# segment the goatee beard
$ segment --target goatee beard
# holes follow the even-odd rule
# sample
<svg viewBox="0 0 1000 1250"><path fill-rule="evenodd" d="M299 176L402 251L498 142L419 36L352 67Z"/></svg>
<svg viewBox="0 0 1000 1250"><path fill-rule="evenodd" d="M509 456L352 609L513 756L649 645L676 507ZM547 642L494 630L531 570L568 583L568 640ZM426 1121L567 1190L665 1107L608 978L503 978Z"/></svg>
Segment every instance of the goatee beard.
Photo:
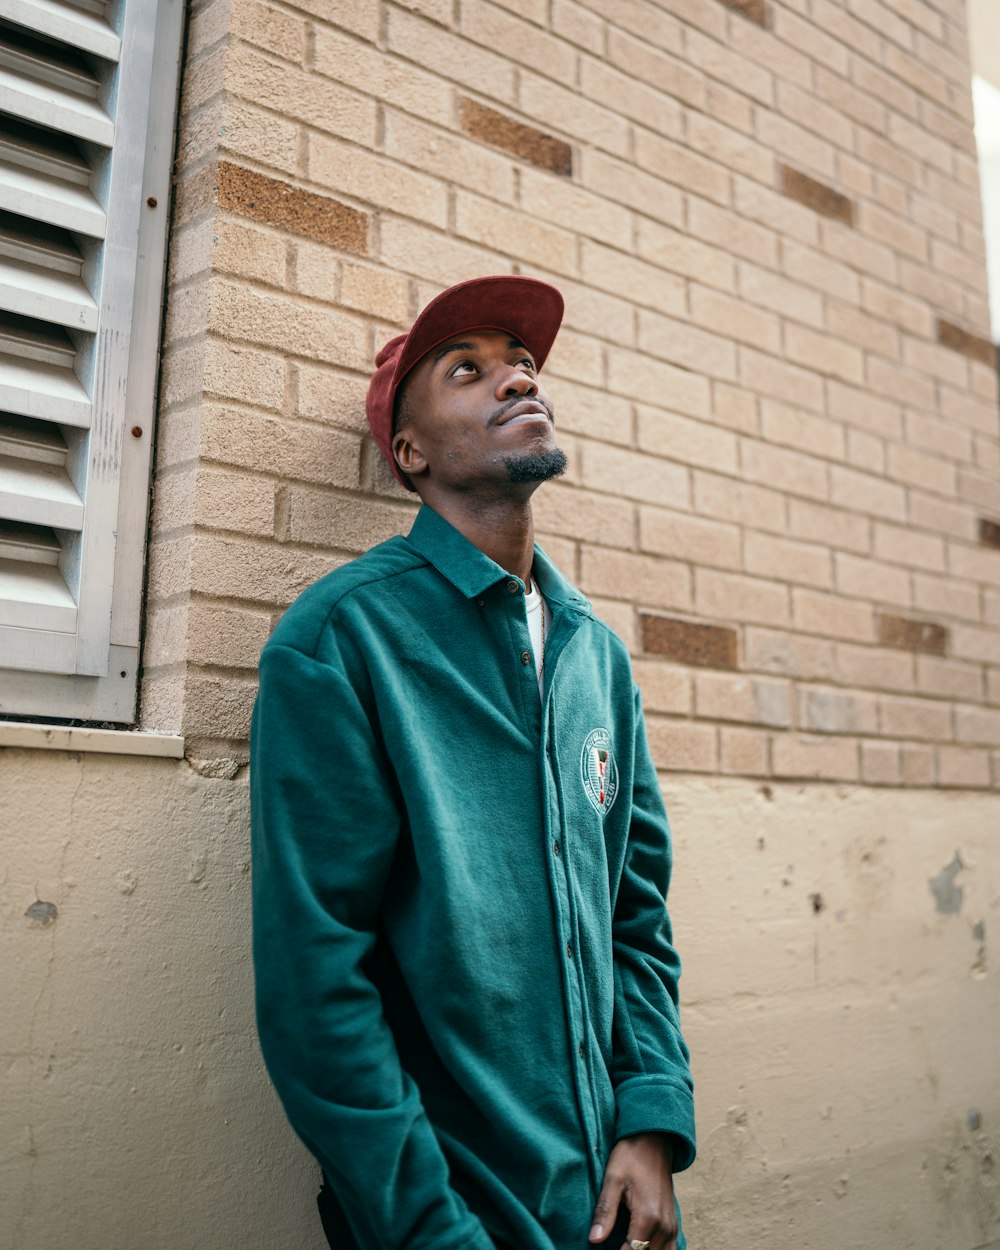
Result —
<svg viewBox="0 0 1000 1250"><path fill-rule="evenodd" d="M563 474L567 470L568 462L566 454L557 447L542 451L528 452L520 456L504 456L504 463L508 473L508 480L513 483L543 482Z"/></svg>

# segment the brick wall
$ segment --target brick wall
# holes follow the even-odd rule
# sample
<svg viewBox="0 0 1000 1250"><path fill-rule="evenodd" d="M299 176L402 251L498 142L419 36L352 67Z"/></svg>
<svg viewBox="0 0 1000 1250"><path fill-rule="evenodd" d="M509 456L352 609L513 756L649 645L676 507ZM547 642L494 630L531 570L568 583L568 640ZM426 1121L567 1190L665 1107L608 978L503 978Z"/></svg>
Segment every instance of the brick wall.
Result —
<svg viewBox="0 0 1000 1250"><path fill-rule="evenodd" d="M567 296L567 321L546 370L572 470L536 495L540 539L632 647L658 763L673 770L891 785L1000 786L1000 451L995 360L988 323L963 0L446 0L216 1L192 5L184 84L152 535L142 717L147 724L181 729L208 771L234 770L244 758L256 656L277 615L307 583L410 522L412 499L392 483L365 433L362 402L374 351L444 285L481 273L524 272L554 280Z"/></svg>

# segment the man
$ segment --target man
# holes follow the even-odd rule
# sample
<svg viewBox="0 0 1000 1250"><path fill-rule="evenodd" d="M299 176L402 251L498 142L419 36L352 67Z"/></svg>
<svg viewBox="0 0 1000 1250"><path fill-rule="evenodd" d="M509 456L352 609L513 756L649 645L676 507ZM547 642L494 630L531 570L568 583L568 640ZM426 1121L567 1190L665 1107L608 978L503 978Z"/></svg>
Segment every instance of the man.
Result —
<svg viewBox="0 0 1000 1250"><path fill-rule="evenodd" d="M669 832L625 648L533 541L531 497L538 485L566 468L539 373L560 325L563 302L554 286L522 277L486 277L448 289L379 354L366 405L372 434L395 475L423 501L409 536L392 538L311 586L286 613L263 652L253 730L254 951L262 1051L292 1124L323 1167L323 1224L334 1250L584 1250L588 1243L647 1250L681 1248L671 1175L694 1160L693 1091L676 1009L678 971L665 905L670 868Z"/></svg>

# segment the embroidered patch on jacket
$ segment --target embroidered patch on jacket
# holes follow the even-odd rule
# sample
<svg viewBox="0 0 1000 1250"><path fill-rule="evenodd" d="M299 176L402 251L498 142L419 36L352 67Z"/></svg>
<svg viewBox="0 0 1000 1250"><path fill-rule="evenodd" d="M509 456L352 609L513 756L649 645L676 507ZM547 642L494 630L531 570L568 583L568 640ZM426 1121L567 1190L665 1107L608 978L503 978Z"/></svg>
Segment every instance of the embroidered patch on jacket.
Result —
<svg viewBox="0 0 1000 1250"><path fill-rule="evenodd" d="M600 815L606 815L614 803L618 788L618 770L612 747L611 735L606 728L595 728L588 735L584 743L581 755L581 778L589 800Z"/></svg>

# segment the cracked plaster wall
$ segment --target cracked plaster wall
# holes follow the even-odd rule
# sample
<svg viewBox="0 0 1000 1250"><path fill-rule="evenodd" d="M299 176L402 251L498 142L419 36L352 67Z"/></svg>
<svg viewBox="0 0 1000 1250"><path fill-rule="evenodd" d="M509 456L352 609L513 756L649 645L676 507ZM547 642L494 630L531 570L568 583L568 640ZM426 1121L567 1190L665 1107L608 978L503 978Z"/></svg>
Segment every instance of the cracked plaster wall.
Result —
<svg viewBox="0 0 1000 1250"><path fill-rule="evenodd" d="M783 785L670 777L667 790L675 828L677 871L672 908L685 961L684 1016L695 1059L701 1144L699 1162L679 1185L692 1250L941 1250L1000 1248L1000 994L993 951L1000 929L1000 873L995 854L1000 802L992 795ZM4 1077L0 1095L0 1248L25 1250L322 1250L313 1204L315 1168L290 1134L261 1066L252 1020L245 777L204 776L185 763L6 749L0 753L3 960L0 1025Z"/></svg>

